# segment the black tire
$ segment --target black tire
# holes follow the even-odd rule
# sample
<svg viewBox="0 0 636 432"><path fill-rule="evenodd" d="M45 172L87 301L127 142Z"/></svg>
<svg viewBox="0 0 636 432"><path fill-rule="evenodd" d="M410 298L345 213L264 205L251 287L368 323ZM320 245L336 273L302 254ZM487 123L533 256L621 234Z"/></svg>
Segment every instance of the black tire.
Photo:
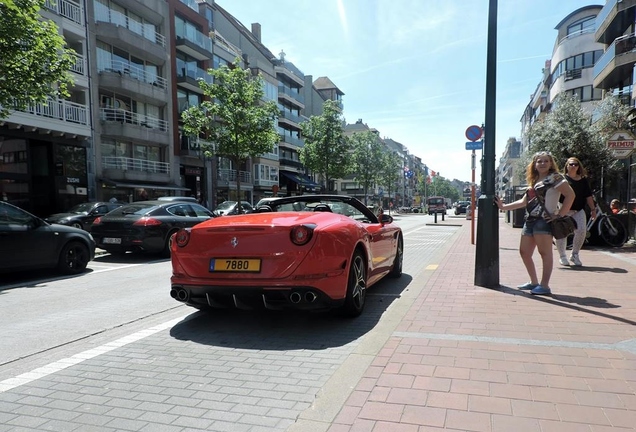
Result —
<svg viewBox="0 0 636 432"><path fill-rule="evenodd" d="M58 260L58 270L65 274L77 274L81 273L85 270L90 259L90 255L88 247L83 243L79 241L71 241L63 247Z"/></svg>
<svg viewBox="0 0 636 432"><path fill-rule="evenodd" d="M171 249L172 239L173 235L178 231L174 230L169 233L165 242L164 248L160 253L161 256L165 258L170 258L171 256Z"/></svg>
<svg viewBox="0 0 636 432"><path fill-rule="evenodd" d="M396 254L392 268L388 275L389 277L394 278L399 278L402 276L403 260L403 240L401 236L399 236L398 239Z"/></svg>
<svg viewBox="0 0 636 432"><path fill-rule="evenodd" d="M345 302L341 309L342 314L347 317L356 317L360 315L364 308L366 296L367 268L367 264L363 255L360 251L356 251L353 256L349 272Z"/></svg>
<svg viewBox="0 0 636 432"><path fill-rule="evenodd" d="M601 238L605 243L607 245L611 247L622 247L627 240L627 230L622 222L616 217L612 215L605 215L599 222L598 231Z"/></svg>
<svg viewBox="0 0 636 432"><path fill-rule="evenodd" d="M84 229L81 223L82 222L72 222L70 226L80 229Z"/></svg>

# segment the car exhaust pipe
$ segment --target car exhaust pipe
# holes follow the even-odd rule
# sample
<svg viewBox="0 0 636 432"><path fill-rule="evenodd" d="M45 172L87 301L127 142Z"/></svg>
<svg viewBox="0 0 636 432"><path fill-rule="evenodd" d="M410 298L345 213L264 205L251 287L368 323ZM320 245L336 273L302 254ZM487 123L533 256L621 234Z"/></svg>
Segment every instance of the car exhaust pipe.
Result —
<svg viewBox="0 0 636 432"><path fill-rule="evenodd" d="M172 289L170 293L171 296L177 300L182 302L186 302L189 298L189 294L188 293L185 289L181 288L176 288L178 289Z"/></svg>
<svg viewBox="0 0 636 432"><path fill-rule="evenodd" d="M290 301L294 304L298 304L302 299L302 297L300 293L296 292L292 292L289 297Z"/></svg>
<svg viewBox="0 0 636 432"><path fill-rule="evenodd" d="M317 296L314 292L308 291L309 292L305 293L305 301L309 303L313 303L317 298Z"/></svg>
<svg viewBox="0 0 636 432"><path fill-rule="evenodd" d="M179 300L184 302L188 300L189 299L189 295L187 291L185 289L181 289L178 293L178 298Z"/></svg>

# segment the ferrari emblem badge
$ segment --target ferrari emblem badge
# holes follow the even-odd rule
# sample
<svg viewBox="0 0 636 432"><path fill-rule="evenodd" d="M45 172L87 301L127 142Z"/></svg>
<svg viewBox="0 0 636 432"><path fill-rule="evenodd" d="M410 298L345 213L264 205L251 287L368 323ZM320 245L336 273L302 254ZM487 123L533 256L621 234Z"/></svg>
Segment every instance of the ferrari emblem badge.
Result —
<svg viewBox="0 0 636 432"><path fill-rule="evenodd" d="M230 242L233 248L236 248L238 244L238 239L235 237L233 237Z"/></svg>

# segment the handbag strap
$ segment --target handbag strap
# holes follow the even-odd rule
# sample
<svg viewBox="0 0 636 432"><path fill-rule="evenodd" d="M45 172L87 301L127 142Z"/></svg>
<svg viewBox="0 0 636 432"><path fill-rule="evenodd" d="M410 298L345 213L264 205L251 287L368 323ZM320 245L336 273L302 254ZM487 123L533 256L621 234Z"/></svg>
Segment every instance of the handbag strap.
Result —
<svg viewBox="0 0 636 432"><path fill-rule="evenodd" d="M543 197L540 197L539 194L536 194L537 199L539 202L541 206L542 211L551 219L553 218L552 214L545 208L544 200Z"/></svg>

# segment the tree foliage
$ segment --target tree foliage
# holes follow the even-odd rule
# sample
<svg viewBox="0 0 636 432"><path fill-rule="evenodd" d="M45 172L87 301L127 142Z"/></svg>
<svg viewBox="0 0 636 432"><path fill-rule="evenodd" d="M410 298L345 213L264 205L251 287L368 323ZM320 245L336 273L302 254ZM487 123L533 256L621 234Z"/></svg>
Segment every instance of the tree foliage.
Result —
<svg viewBox="0 0 636 432"><path fill-rule="evenodd" d="M73 83L73 78L69 71L75 62L74 51L66 47L65 39L58 33L58 27L51 21L43 20L39 12L46 0L0 0L0 118L6 117L11 109L23 110L30 104L45 102L47 98L68 97L68 89Z"/></svg>
<svg viewBox="0 0 636 432"><path fill-rule="evenodd" d="M201 150L206 157L219 156L229 158L237 171L248 159L273 151L274 145L280 140L276 128L276 121L280 111L274 101L264 101L263 83L261 76L252 76L251 71L240 67L240 59L237 58L231 65L224 65L216 69L209 69L208 73L214 78L212 84L199 79L199 84L207 98L200 106L192 106L182 113L184 130L188 136L205 136L215 146L203 145ZM237 174L237 196L240 202L240 176Z"/></svg>
<svg viewBox="0 0 636 432"><path fill-rule="evenodd" d="M460 200L460 195L459 191L456 187L451 184L451 181L439 175L435 175L437 176L433 176L431 183L427 187L427 196L441 196L447 198L449 198L452 202Z"/></svg>
<svg viewBox="0 0 636 432"><path fill-rule="evenodd" d="M354 175L354 179L361 185L364 191L364 202L367 204L368 189L378 182L379 176L379 169L383 162L384 152L385 148L376 134L370 131L356 132L349 138L352 146L352 171Z"/></svg>
<svg viewBox="0 0 636 432"><path fill-rule="evenodd" d="M344 134L344 120L336 102L328 99L323 105L323 111L321 115L311 117L300 125L304 140L304 144L299 153L300 160L307 169L322 175L327 188L330 188L330 179L342 178L349 174L351 169L350 158L350 145Z"/></svg>
<svg viewBox="0 0 636 432"><path fill-rule="evenodd" d="M583 110L579 101L574 96L562 94L556 98L553 110L547 114L544 118L537 121L531 126L528 132L530 144L525 156L521 158L517 172L525 178L525 168L537 151L549 151L553 156L561 170L568 157L577 157L587 169L590 180L594 188L598 187L604 174L614 171L617 167L616 160L606 146L603 138L608 132L610 118L604 118L602 127L591 125L591 116ZM613 111L609 104L605 113Z"/></svg>
<svg viewBox="0 0 636 432"><path fill-rule="evenodd" d="M386 191L388 197L391 197L393 192L395 192L400 178L403 174L402 164L402 160L399 155L392 151L388 151L383 154L382 162L378 171L378 186L382 186Z"/></svg>

